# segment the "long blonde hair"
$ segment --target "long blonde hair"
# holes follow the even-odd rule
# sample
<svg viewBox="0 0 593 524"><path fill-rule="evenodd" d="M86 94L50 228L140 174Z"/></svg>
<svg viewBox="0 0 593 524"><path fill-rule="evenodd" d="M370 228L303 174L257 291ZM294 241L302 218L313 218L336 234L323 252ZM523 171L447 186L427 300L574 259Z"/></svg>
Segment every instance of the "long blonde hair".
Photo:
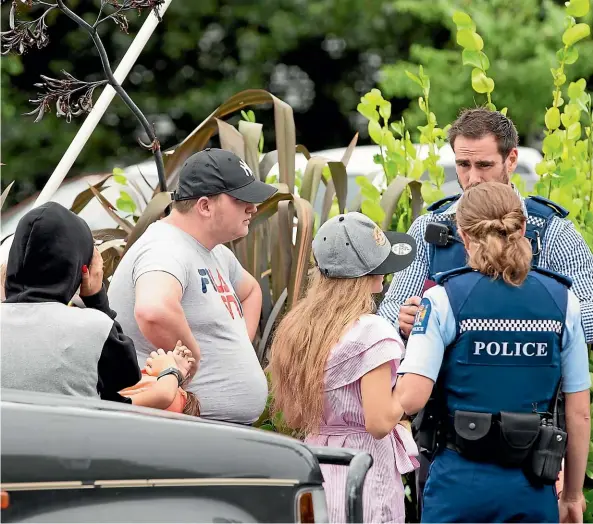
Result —
<svg viewBox="0 0 593 524"><path fill-rule="evenodd" d="M532 259L532 252L529 240L524 237L522 229L526 221L519 198L511 186L495 182L485 182L466 190L460 200L456 213L458 226L469 238L475 248L468 255L468 265L484 274L497 278L502 277L505 282L515 286L521 285L530 271Z"/></svg>
<svg viewBox="0 0 593 524"><path fill-rule="evenodd" d="M269 370L271 375L273 403L272 412L282 411L286 422L291 427L309 433L317 432L323 413L323 389L325 365L332 348L340 339L349 327L363 315L374 312L375 306L372 291L374 277L368 276L350 279L337 279L324 276L315 268L309 282L309 286L305 296L287 313L278 326L272 343Z"/></svg>

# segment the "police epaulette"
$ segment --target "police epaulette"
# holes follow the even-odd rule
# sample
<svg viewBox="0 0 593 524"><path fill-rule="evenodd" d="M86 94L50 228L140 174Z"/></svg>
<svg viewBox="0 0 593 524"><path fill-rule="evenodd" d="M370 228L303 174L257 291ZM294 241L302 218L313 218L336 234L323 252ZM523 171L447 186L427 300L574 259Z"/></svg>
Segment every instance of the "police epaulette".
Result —
<svg viewBox="0 0 593 524"><path fill-rule="evenodd" d="M461 196L461 194L456 194L458 195L454 195L446 197L435 202L428 206L427 207L427 211L432 212L438 209L444 205L444 204L458 200Z"/></svg>
<svg viewBox="0 0 593 524"><path fill-rule="evenodd" d="M546 269L539 267L533 267L532 270L533 271L554 279L569 288L572 287L573 281L570 277L556 272L551 270Z"/></svg>
<svg viewBox="0 0 593 524"><path fill-rule="evenodd" d="M545 206L551 209L554 213L564 219L570 212L555 202L541 196L537 195L533 195L526 198L526 205L528 205L529 201L532 201Z"/></svg>
<svg viewBox="0 0 593 524"><path fill-rule="evenodd" d="M457 268L451 270L442 272L435 275L435 281L438 285L442 285L446 281L451 278L455 276L469 272L474 271L471 267L467 266L463 267Z"/></svg>

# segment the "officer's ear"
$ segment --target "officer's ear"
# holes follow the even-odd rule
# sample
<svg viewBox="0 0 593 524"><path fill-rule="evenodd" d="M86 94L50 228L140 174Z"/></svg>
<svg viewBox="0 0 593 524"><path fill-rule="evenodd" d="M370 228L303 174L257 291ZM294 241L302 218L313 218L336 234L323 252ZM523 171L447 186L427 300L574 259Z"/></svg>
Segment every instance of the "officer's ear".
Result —
<svg viewBox="0 0 593 524"><path fill-rule="evenodd" d="M470 239L469 237L463 230L459 229L459 234L462 240L466 251L469 252L470 244Z"/></svg>
<svg viewBox="0 0 593 524"><path fill-rule="evenodd" d="M510 174L514 173L515 170L517 166L518 160L518 150L517 148L513 148L508 155L505 161L507 172Z"/></svg>

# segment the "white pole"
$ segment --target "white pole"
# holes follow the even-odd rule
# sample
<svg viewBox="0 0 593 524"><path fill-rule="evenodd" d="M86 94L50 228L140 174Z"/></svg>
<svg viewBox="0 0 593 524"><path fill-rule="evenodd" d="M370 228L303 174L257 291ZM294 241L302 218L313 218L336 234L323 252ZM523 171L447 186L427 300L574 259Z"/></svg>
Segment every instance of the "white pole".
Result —
<svg viewBox="0 0 593 524"><path fill-rule="evenodd" d="M33 207L39 206L49 201L53 196L69 171L115 95L115 91L111 86L107 85L76 135L35 202ZM159 21L152 9L147 18L114 73L114 77L120 85L124 81L155 29ZM8 254L14 237L10 236L0 247L0 264L5 264L8 259ZM164 0L159 10L161 18L173 0Z"/></svg>
<svg viewBox="0 0 593 524"><path fill-rule="evenodd" d="M72 166L111 102L115 95L115 90L108 84L101 94L96 103L84 122L35 202L34 207L44 204L52 198ZM152 9L149 15L118 66L114 73L114 77L120 85L124 81L158 24L158 18ZM173 0L165 0L159 10L161 18Z"/></svg>

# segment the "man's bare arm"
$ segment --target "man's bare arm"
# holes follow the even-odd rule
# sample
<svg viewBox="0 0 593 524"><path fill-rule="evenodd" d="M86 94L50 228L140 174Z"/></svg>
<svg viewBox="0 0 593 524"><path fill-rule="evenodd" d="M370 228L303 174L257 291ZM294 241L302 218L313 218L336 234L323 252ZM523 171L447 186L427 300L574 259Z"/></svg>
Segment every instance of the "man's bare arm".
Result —
<svg viewBox="0 0 593 524"><path fill-rule="evenodd" d="M589 442L591 429L590 412L590 394L588 390L575 393L565 393L565 415L568 438L565 465L564 485L563 496L568 500L577 500L582 493L583 484L587 465L587 459L589 451Z"/></svg>
<svg viewBox="0 0 593 524"><path fill-rule="evenodd" d="M166 350L172 350L179 339L191 351L196 361L196 366L190 374L194 375L200 359L200 348L190 329L181 304L182 294L182 288L180 282L174 277L168 273L160 271L153 271L144 274L138 278L136 283L135 306L135 318L142 333L156 348L162 348Z"/></svg>
<svg viewBox="0 0 593 524"><path fill-rule="evenodd" d="M242 306L245 321L250 339L252 341L255 337L261 316L262 304L262 293L260 285L254 277L244 269L244 272L239 284L235 290Z"/></svg>

